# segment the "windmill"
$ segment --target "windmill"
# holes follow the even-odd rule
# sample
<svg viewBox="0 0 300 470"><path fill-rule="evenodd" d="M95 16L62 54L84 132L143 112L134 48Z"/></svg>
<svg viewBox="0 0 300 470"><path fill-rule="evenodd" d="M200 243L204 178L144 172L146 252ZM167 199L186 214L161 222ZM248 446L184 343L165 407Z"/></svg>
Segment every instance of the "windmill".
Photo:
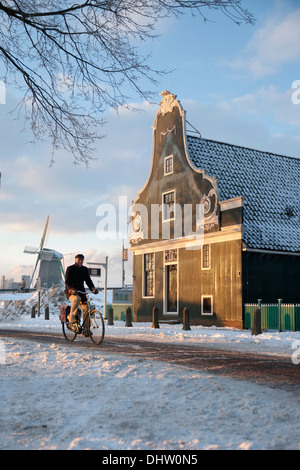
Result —
<svg viewBox="0 0 300 470"><path fill-rule="evenodd" d="M38 248L34 247L30 247L26 246L24 249L24 253L33 254L37 254L37 258L31 279L30 286L32 285L35 274L38 265L39 263L39 272L38 277L40 278L42 287L50 287L57 284L61 283L62 279L64 276L64 271L61 260L63 259L63 255L60 253L52 249L44 248L45 241L50 219L48 215L46 221L40 244Z"/></svg>

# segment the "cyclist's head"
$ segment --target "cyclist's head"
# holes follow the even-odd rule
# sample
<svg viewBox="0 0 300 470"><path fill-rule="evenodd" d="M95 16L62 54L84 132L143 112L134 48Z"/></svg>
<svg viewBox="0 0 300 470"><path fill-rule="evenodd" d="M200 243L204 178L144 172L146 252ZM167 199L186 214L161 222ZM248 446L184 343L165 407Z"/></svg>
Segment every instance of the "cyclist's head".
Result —
<svg viewBox="0 0 300 470"><path fill-rule="evenodd" d="M81 254L79 254L75 256L75 263L79 265L82 265L83 264L84 256Z"/></svg>

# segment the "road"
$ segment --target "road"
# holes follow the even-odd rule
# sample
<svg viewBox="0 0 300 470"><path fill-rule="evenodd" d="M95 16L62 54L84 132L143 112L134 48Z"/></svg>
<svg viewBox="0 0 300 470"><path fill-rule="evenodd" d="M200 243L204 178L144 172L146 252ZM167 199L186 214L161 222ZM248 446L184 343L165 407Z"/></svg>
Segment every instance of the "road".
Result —
<svg viewBox="0 0 300 470"><path fill-rule="evenodd" d="M148 360L165 362L199 370L203 370L233 378L253 381L257 383L263 383L272 386L297 391L300 383L300 365L293 364L291 358L275 356L261 355L238 351L213 348L204 346L145 341L110 336L106 336L101 346L95 346L86 338L78 336L74 343L67 343L61 334L48 332L44 333L31 331L9 330L0 330L0 337L59 344L68 347L100 348L105 354L120 354L132 356L141 361Z"/></svg>

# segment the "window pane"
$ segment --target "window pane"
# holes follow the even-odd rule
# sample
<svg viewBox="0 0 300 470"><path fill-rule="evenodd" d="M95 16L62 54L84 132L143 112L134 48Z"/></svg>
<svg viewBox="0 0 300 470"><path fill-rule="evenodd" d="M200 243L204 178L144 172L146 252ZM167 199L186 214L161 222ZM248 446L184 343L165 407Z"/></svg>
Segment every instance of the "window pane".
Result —
<svg viewBox="0 0 300 470"><path fill-rule="evenodd" d="M164 194L163 196L164 212L164 220L168 220L169 219L174 218L174 212L175 194L173 190L172 192Z"/></svg>
<svg viewBox="0 0 300 470"><path fill-rule="evenodd" d="M152 253L150 254L145 254L144 257L144 295L147 296L153 296L154 294L154 254Z"/></svg>
<svg viewBox="0 0 300 470"><path fill-rule="evenodd" d="M203 314L209 314L213 313L211 311L211 301L212 301L211 297L204 297L203 300Z"/></svg>
<svg viewBox="0 0 300 470"><path fill-rule="evenodd" d="M168 263L173 262L177 262L177 249L172 249L174 250L166 250L165 253L165 262Z"/></svg>
<svg viewBox="0 0 300 470"><path fill-rule="evenodd" d="M202 268L210 268L210 248L208 244L204 245L203 244L202 255Z"/></svg>
<svg viewBox="0 0 300 470"><path fill-rule="evenodd" d="M173 156L171 156L165 159L165 174L172 173L173 171Z"/></svg>

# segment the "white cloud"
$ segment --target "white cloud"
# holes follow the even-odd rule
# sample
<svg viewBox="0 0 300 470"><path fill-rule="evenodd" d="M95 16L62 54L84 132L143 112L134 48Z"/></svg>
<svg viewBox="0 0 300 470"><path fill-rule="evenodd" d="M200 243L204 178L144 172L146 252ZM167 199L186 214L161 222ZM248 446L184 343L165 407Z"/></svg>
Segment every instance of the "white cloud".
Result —
<svg viewBox="0 0 300 470"><path fill-rule="evenodd" d="M183 107L187 110L187 120L197 129L201 132L202 137L228 143L270 152L299 157L300 117L300 106L293 105L291 101L291 90L281 93L273 86L257 90L252 93L226 101L220 96L215 106L191 100L182 100Z"/></svg>
<svg viewBox="0 0 300 470"><path fill-rule="evenodd" d="M27 275L32 276L33 268L33 266L29 265L20 265L15 267L8 273L7 278L9 279L13 279L17 282L20 281L23 275Z"/></svg>
<svg viewBox="0 0 300 470"><path fill-rule="evenodd" d="M234 70L250 73L256 78L259 78L274 74L283 65L300 59L300 30L299 26L300 22L300 8L296 10L287 14L283 18L276 15L268 19L265 25L256 31L246 47L235 60L231 61L230 65Z"/></svg>
<svg viewBox="0 0 300 470"><path fill-rule="evenodd" d="M251 114L260 117L264 115L269 116L276 120L277 122L285 125L294 126L297 133L300 134L300 105L294 104L292 99L293 91L292 87L282 92L273 85L266 86L261 87L250 94L235 98L232 101L232 106L247 115Z"/></svg>

